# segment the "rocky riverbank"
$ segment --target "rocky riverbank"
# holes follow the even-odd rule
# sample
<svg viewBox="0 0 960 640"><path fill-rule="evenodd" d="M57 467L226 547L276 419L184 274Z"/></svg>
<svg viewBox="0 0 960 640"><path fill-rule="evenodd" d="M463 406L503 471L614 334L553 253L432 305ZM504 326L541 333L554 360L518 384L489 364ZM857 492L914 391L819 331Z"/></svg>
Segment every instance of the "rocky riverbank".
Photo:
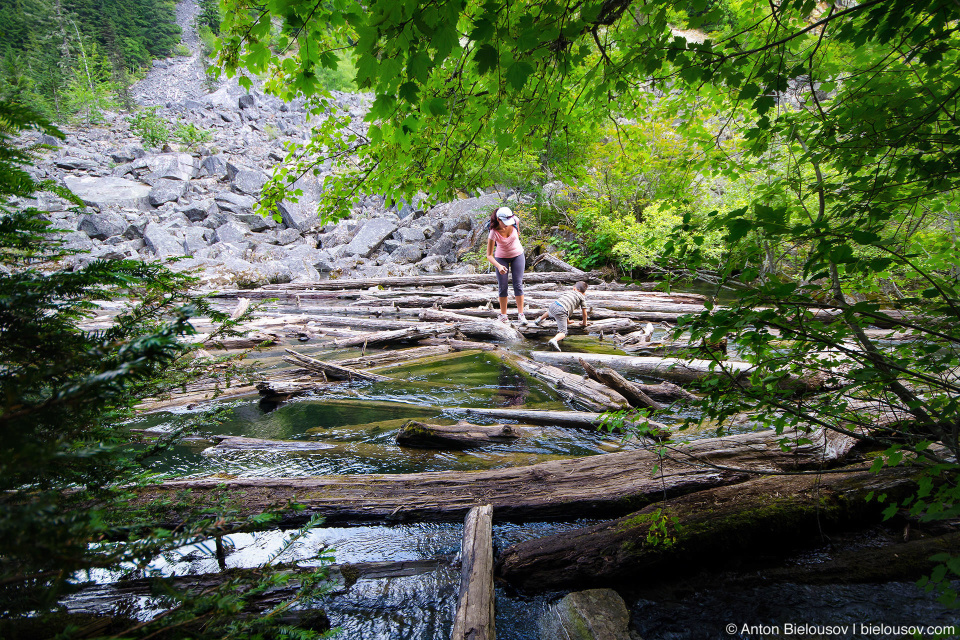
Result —
<svg viewBox="0 0 960 640"><path fill-rule="evenodd" d="M128 113L105 113L99 125L66 130L66 140L33 136L27 141L43 143L34 172L37 179L51 180L72 190L87 206L82 209L49 193L25 204L42 209L55 227L63 230L67 248L85 251L66 259L70 267L100 259L175 260L174 269L196 271L204 288L295 282L307 283L338 276L379 277L441 272L472 273L475 265L458 263L460 256L482 243L483 219L494 206L517 201L518 194L494 191L428 208L394 199L388 194L366 194L346 221L321 225L315 208L333 168L325 164L316 176L306 175L295 185L305 193L298 202L284 201L279 207L280 222L255 212L260 190L275 166L286 154L284 143L304 140L321 117L311 116L302 102L285 103L256 89L248 93L233 80L219 82L218 89L207 83L198 41L191 26L196 6L188 0L177 7L191 55L156 63L148 75L133 88L133 94L143 106L154 106L169 130L190 125L209 133L209 140L186 148L172 142L157 149L146 148L130 127ZM337 93L334 100L360 124L369 102L365 95Z"/></svg>

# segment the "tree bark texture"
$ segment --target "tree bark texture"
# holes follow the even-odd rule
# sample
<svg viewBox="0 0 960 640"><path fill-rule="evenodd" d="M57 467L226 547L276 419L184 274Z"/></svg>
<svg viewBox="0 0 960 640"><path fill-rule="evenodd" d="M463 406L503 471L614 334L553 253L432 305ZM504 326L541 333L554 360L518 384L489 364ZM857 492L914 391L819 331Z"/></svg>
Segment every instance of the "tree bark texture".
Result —
<svg viewBox="0 0 960 640"><path fill-rule="evenodd" d="M457 610L454 621L451 639L456 640L495 640L494 587L493 570L492 517L493 508L490 504L471 508L465 519L461 553L461 577Z"/></svg>
<svg viewBox="0 0 960 640"><path fill-rule="evenodd" d="M633 407L654 409L658 410L664 407L653 400L637 385L627 380L615 371L609 368L603 368L597 369L581 358L578 362L590 378L615 390L627 399Z"/></svg>
<svg viewBox="0 0 960 640"><path fill-rule="evenodd" d="M878 521L883 505L865 500L869 492L885 493L893 499L905 496L916 487L908 470L893 470L879 475L861 469L858 473L843 474L767 476L734 486L718 487L659 502L620 519L577 530L520 543L506 549L497 562L497 576L521 589L534 591L616 585L651 586L666 578L699 571L732 558L763 552L786 551L819 535L821 531Z"/></svg>
<svg viewBox="0 0 960 640"><path fill-rule="evenodd" d="M583 376L572 374L553 366L540 364L520 355L504 351L497 354L504 363L549 385L568 401L573 404L591 411L613 411L627 409L630 405L623 396L606 386Z"/></svg>
<svg viewBox="0 0 960 640"><path fill-rule="evenodd" d="M415 448L442 449L462 449L498 443L511 443L524 435L524 430L514 425L503 424L495 425L476 425L462 421L454 425L437 425L411 420L404 425L397 434L396 439L398 445Z"/></svg>
<svg viewBox="0 0 960 640"><path fill-rule="evenodd" d="M629 513L655 500L708 488L746 481L757 472L828 466L844 458L852 447L852 440L818 432L808 436L811 441L786 454L780 447L781 438L769 430L720 438L704 439L666 449L643 449L492 470L464 472L429 472L410 474L372 474L286 478L258 478L177 480L134 489L141 504L155 503L168 496L176 506L161 518L166 526L176 526L191 517L192 508L204 508L224 492L230 492L231 506L240 517L277 509L282 514L281 526L301 524L314 513L326 517L328 524L403 521L448 521L461 519L469 508L481 502L493 504L499 519L511 521L564 520L580 517L612 517ZM178 491L192 490L186 499L175 498ZM304 505L303 511L289 508L290 502Z"/></svg>

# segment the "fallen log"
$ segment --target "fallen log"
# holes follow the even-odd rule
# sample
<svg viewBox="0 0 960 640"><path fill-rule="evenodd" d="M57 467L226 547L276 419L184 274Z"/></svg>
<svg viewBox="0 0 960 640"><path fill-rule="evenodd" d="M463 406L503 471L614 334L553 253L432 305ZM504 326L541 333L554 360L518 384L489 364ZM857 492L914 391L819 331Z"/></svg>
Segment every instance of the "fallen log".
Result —
<svg viewBox="0 0 960 640"><path fill-rule="evenodd" d="M405 447L437 449L461 449L497 443L510 443L523 436L525 431L513 425L504 424L492 425L476 425L462 421L454 425L431 424L410 420L402 426L396 437L397 444Z"/></svg>
<svg viewBox="0 0 960 640"><path fill-rule="evenodd" d="M579 362L590 378L615 390L628 400L633 407L644 407L659 411L663 406L649 397L639 386L629 381L615 371L609 368L596 369L580 357Z"/></svg>
<svg viewBox="0 0 960 640"><path fill-rule="evenodd" d="M488 505L473 507L468 513L465 519L461 551L461 576L457 608L451 636L453 640L495 640L494 589L493 571L492 506Z"/></svg>
<svg viewBox="0 0 960 640"><path fill-rule="evenodd" d="M579 321L569 323L567 335L607 334L615 334L621 331L633 331L637 325L634 321L624 318L609 318L590 322L584 328ZM551 337L557 333L557 328L554 322L547 321L541 326L524 326L519 329L526 337L547 335Z"/></svg>
<svg viewBox="0 0 960 640"><path fill-rule="evenodd" d="M604 385L585 377L572 374L552 366L539 364L518 354L506 352L498 352L498 357L506 364L551 386L560 395L573 404L591 411L615 411L629 408L629 404L623 396Z"/></svg>
<svg viewBox="0 0 960 640"><path fill-rule="evenodd" d="M341 348L366 345L373 345L405 341L434 336L452 330L447 326L422 327L410 327L402 329L369 333L353 337L334 340L331 345L335 348Z"/></svg>
<svg viewBox="0 0 960 640"><path fill-rule="evenodd" d="M395 363L404 363L422 358L449 353L456 350L453 346L445 344L440 345L391 350L369 355L337 361L336 364L345 367L351 367L374 368Z"/></svg>
<svg viewBox="0 0 960 640"><path fill-rule="evenodd" d="M531 268L535 270L538 266L545 264L557 271L583 275L585 272L564 261L558 257L548 253L543 253L532 261Z"/></svg>
<svg viewBox="0 0 960 640"><path fill-rule="evenodd" d="M194 510L204 510L212 501L229 493L232 511L239 518L269 511L281 513L279 526L298 526L315 514L325 517L328 524L417 521L454 521L463 518L468 509L480 502L491 502L499 519L510 521L566 520L582 517L616 517L636 510L650 502L711 487L743 482L759 472L828 467L845 457L852 446L820 432L808 435L809 442L784 453L781 447L782 436L768 431L705 439L663 450L636 450L481 471L402 474L370 474L287 478L187 479L130 489L136 494L132 505L172 505L158 517L160 526L175 527L195 517Z"/></svg>
<svg viewBox="0 0 960 640"><path fill-rule="evenodd" d="M472 350L476 349L486 351L493 351L499 349L499 345L482 342L459 340L445 337L439 338L430 338L419 340L418 344L431 346L436 345L443 345L451 347L456 350Z"/></svg>
<svg viewBox="0 0 960 640"><path fill-rule="evenodd" d="M419 312L420 321L452 323L463 334L469 336L483 336L506 342L518 342L523 340L523 335L510 325L493 319L481 320L472 317L450 312L428 309Z"/></svg>
<svg viewBox="0 0 960 640"><path fill-rule="evenodd" d="M605 365L622 372L681 383L688 383L710 378L725 378L745 384L754 367L745 362L727 360L720 362L709 360L633 356L599 354L579 354L533 351L530 356L536 361L546 363L576 365L581 358L593 365ZM780 381L781 386L802 391L814 391L821 390L827 377L825 374L816 373L804 378L788 375Z"/></svg>
<svg viewBox="0 0 960 640"><path fill-rule="evenodd" d="M234 451L302 452L311 452L332 449L336 446L319 442L307 441L272 440L234 436L223 437L216 445L204 449L201 453L208 456Z"/></svg>
<svg viewBox="0 0 960 640"><path fill-rule="evenodd" d="M590 527L516 544L505 550L497 562L497 577L519 588L535 591L622 584L636 585L639 578L647 588L668 576L701 571L706 566L761 552L784 552L827 530L879 521L883 505L867 501L868 494L885 494L896 501L916 488L910 470L894 469L877 475L859 467L856 473L844 474L767 476L730 487L713 488L652 504L631 515Z"/></svg>
<svg viewBox="0 0 960 640"><path fill-rule="evenodd" d="M657 402L668 403L679 401L693 402L699 399L697 396L670 382L662 382L655 385L647 384L633 383L638 389Z"/></svg>
<svg viewBox="0 0 960 640"><path fill-rule="evenodd" d="M325 390L338 383L323 382L315 379L307 380L291 380L272 379L259 382L254 388L256 392L260 394L262 400L277 402L281 402L293 397Z"/></svg>
<svg viewBox="0 0 960 640"><path fill-rule="evenodd" d="M324 374L328 378L343 380L389 381L389 377L374 373L359 371L342 365L325 362L303 355L291 349L284 349L289 357L283 357L284 361Z"/></svg>
<svg viewBox="0 0 960 640"><path fill-rule="evenodd" d="M205 348L212 349L230 350L252 349L274 345L279 342L279 336L274 334L262 332L252 332L246 336L218 337L212 338L202 335L185 336L186 340L192 343L201 342Z"/></svg>

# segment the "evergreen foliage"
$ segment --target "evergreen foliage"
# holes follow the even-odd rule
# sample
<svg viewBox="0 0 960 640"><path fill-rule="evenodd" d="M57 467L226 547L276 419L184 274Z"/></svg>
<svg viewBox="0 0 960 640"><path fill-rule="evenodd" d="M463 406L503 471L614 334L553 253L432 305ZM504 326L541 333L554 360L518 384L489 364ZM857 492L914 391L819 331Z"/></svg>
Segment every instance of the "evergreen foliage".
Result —
<svg viewBox="0 0 960 640"><path fill-rule="evenodd" d="M58 613L60 598L78 589L93 569L142 576L158 554L230 533L229 500L209 505L184 528L169 532L153 522L161 513L144 510L134 526L113 524L112 514L130 508L128 487L148 480L150 459L170 441L138 446L125 421L140 398L159 395L205 371L191 356L190 344L180 339L193 333L189 318L200 313L231 328L227 318L187 292L190 278L159 265L134 261L96 261L74 271L58 270L56 260L64 255L54 231L36 210L17 208L12 198L28 198L40 189L53 189L65 197L73 196L52 184L35 182L26 170L30 155L13 144L14 136L31 127L62 139L63 134L19 105L0 103L0 316L0 392L4 401L0 418L0 636L7 638L90 637L75 625L86 621ZM301 586L293 600L249 619L249 598L291 578L266 564L261 570L228 578L221 587L201 594L179 593L158 578L156 587L169 599L171 611L146 625L118 617L109 631L127 637L163 637L224 638L274 637L285 632L292 638L321 638L321 632L290 628L282 619L293 603L312 601L323 589L323 571L297 574ZM79 326L106 301L126 302L110 329L91 331ZM270 521L269 515L255 519L261 525Z"/></svg>
<svg viewBox="0 0 960 640"><path fill-rule="evenodd" d="M0 99L26 105L54 120L66 121L79 114L81 120L88 122L95 119L96 111L108 106L107 99L118 98L124 106L130 106L126 92L132 76L154 59L171 55L180 38L180 28L175 24L173 0L6 0L0 3L0 54L4 61L0 81Z"/></svg>

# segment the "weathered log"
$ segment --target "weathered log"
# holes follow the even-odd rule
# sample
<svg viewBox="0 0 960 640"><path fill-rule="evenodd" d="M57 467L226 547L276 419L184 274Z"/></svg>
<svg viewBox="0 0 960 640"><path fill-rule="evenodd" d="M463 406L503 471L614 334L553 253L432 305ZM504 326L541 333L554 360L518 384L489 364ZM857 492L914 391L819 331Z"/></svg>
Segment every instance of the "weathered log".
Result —
<svg viewBox="0 0 960 640"><path fill-rule="evenodd" d="M272 379L259 382L254 388L260 395L263 400L278 402L297 396L324 390L337 383L324 382L317 380L288 380Z"/></svg>
<svg viewBox="0 0 960 640"><path fill-rule="evenodd" d="M621 331L633 331L637 325L634 321L624 318L609 318L590 322L584 328L580 321L573 321L568 324L567 335L608 334L615 334ZM556 323L546 322L540 326L524 326L519 329L526 337L548 335L552 337L557 333Z"/></svg>
<svg viewBox="0 0 960 640"><path fill-rule="evenodd" d="M460 413L497 419L511 419L529 423L550 426L595 429L603 425L603 413L580 411L559 411L466 407L460 408L447 408L446 412Z"/></svg>
<svg viewBox="0 0 960 640"><path fill-rule="evenodd" d="M881 504L866 501L869 493L882 494L897 500L916 488L909 470L893 470L878 475L859 467L857 473L843 474L768 476L729 487L718 487L659 502L618 520L514 545L505 550L497 562L498 577L520 588L530 590L552 590L643 581L649 587L664 577L702 570L704 566L758 552L783 552L825 531L852 524L862 525L880 520Z"/></svg>
<svg viewBox="0 0 960 640"><path fill-rule="evenodd" d="M232 350L249 349L274 345L279 341L279 336L275 334L258 331L254 331L245 336L215 337L211 337L201 334L184 337L184 341L192 343L202 343L205 348L212 349Z"/></svg>
<svg viewBox="0 0 960 640"><path fill-rule="evenodd" d="M432 275L349 279L345 278L308 283L291 283L283 285L272 285L257 289L246 289L226 290L210 293L211 298L235 298L239 297L260 298L282 297L283 294L307 290L312 292L360 289L368 289L372 287L413 287L446 286L470 283L495 285L497 281L495 272L478 274ZM593 283L601 281L602 273L593 271L582 274L552 273L528 273L524 275L524 283L557 282L567 282L572 283L583 280Z"/></svg>
<svg viewBox="0 0 960 640"><path fill-rule="evenodd" d="M374 368L395 363L405 363L422 358L449 353L456 350L453 346L446 344L391 350L369 355L337 361L338 365L346 367Z"/></svg>
<svg viewBox="0 0 960 640"><path fill-rule="evenodd" d="M373 345L411 340L433 336L451 330L445 326L423 327L418 327L370 333L354 337L334 340L332 344L335 348L341 348L365 345Z"/></svg>
<svg viewBox="0 0 960 640"><path fill-rule="evenodd" d="M849 443L817 432L808 436L809 442L784 453L780 444L782 437L767 431L697 441L663 450L636 450L482 471L403 474L372 474L286 478L190 479L134 488L136 504L163 504L166 497L176 508L159 517L165 526L175 527L192 518L191 508L204 509L217 494L229 492L232 508L239 518L275 509L282 514L279 526L297 526L314 514L324 516L328 524L397 521L451 521L463 518L467 510L481 501L493 504L498 518L509 521L568 520L572 517L613 517L623 515L662 498L748 480L757 472L828 466L843 458L850 449ZM187 488L192 492L183 500L171 498ZM290 508L294 502L303 506L303 510Z"/></svg>
<svg viewBox="0 0 960 640"><path fill-rule="evenodd" d="M548 265L556 271L577 274L584 274L585 272L579 269L557 257L548 253L543 253L532 261L531 268L535 269L542 264Z"/></svg>
<svg viewBox="0 0 960 640"><path fill-rule="evenodd" d="M296 441L274 440L232 436L228 436L221 439L217 444L202 451L203 455L214 455L231 451L260 451L283 452L308 452L332 449L336 446L312 441Z"/></svg>
<svg viewBox="0 0 960 640"><path fill-rule="evenodd" d="M483 336L506 342L518 342L523 340L521 333L508 324L493 319L479 320L472 317L449 312L430 309L426 309L420 312L419 317L421 321L453 323L460 332L468 336Z"/></svg>
<svg viewBox="0 0 960 640"><path fill-rule="evenodd" d="M708 360L611 355L603 354L577 354L535 351L530 354L535 361L554 364L568 364L575 365L580 358L594 365L606 365L618 371L681 383L687 383L710 378L728 378L732 380L745 383L753 367L749 363L731 360L719 362ZM785 388L791 388L803 391L815 391L821 389L826 379L824 374L812 374L804 378L788 375L779 383Z"/></svg>
<svg viewBox="0 0 960 640"><path fill-rule="evenodd" d="M454 425L430 424L411 420L402 426L396 437L397 444L406 447L437 449L461 449L497 443L510 443L523 436L525 432L514 425L505 424L491 425L476 425L462 421Z"/></svg>
<svg viewBox="0 0 960 640"><path fill-rule="evenodd" d="M452 635L452 640L495 640L494 590L493 569L492 520L492 505L488 505L474 507L466 515L461 550L461 577L457 609L454 620Z"/></svg>
<svg viewBox="0 0 960 640"><path fill-rule="evenodd" d="M670 382L662 382L657 385L633 383L637 388L655 401L668 404L677 401L695 402L699 397Z"/></svg>
<svg viewBox="0 0 960 640"><path fill-rule="evenodd" d="M505 363L548 384L569 402L592 411L613 411L627 409L630 405L624 397L615 391L586 377L574 375L556 367L539 364L520 355L507 352L498 352L498 356Z"/></svg>
<svg viewBox="0 0 960 640"><path fill-rule="evenodd" d="M375 373L359 371L337 364L325 362L303 355L291 349L284 349L290 357L283 357L285 361L322 373L328 378L344 380L354 380L387 381L392 379L388 377Z"/></svg>
<svg viewBox="0 0 960 640"><path fill-rule="evenodd" d="M664 407L647 396L639 386L626 379L615 371L609 368L596 369L580 357L579 362L590 378L615 390L628 400L632 406L649 408L655 410L659 410Z"/></svg>
<svg viewBox="0 0 960 640"><path fill-rule="evenodd" d="M460 340L454 339L447 337L429 338L418 341L418 344L427 345L444 345L449 346L457 350L472 350L476 349L486 351L493 351L499 349L499 345L481 342Z"/></svg>

